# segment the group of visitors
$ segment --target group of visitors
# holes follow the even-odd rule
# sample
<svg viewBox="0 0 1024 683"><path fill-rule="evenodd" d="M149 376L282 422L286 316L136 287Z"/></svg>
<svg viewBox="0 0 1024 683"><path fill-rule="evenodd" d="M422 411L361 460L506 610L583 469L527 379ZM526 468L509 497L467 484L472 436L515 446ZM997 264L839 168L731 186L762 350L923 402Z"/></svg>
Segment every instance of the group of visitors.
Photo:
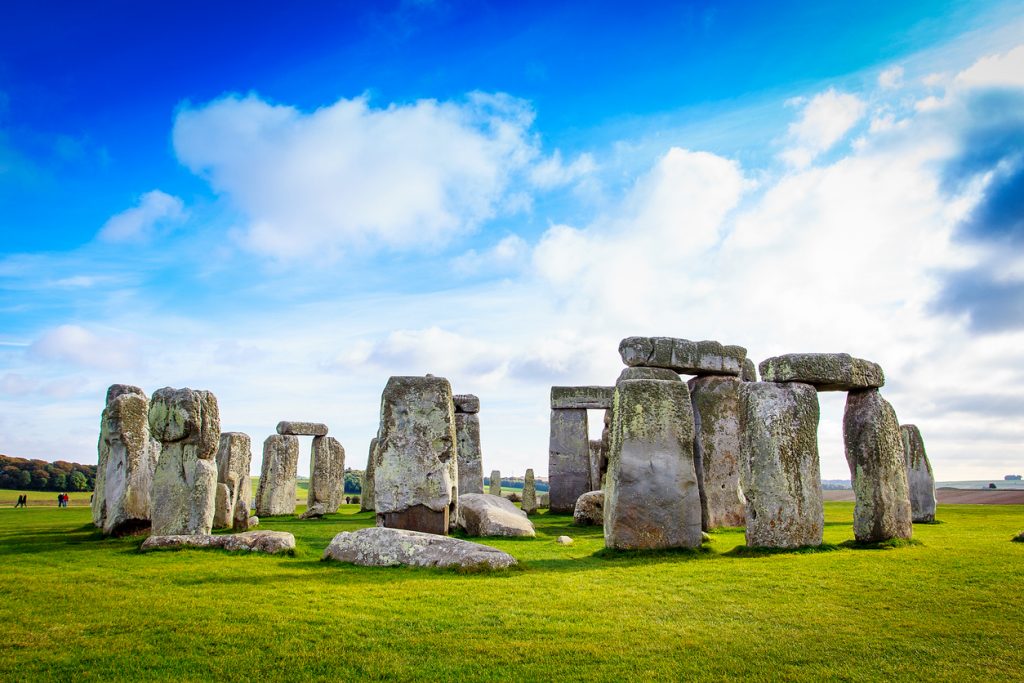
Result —
<svg viewBox="0 0 1024 683"><path fill-rule="evenodd" d="M67 493L62 493L58 495L58 507L64 507L64 508L68 507L69 497Z"/></svg>
<svg viewBox="0 0 1024 683"><path fill-rule="evenodd" d="M21 507L23 508L27 506L27 494L23 494L18 496L17 502L15 508Z"/></svg>

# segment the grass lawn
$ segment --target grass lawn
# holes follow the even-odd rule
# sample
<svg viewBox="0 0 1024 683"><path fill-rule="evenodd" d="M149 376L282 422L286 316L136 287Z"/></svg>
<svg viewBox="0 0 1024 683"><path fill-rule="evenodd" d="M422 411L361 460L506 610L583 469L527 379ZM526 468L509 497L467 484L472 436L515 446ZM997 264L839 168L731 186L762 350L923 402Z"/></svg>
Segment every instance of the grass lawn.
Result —
<svg viewBox="0 0 1024 683"><path fill-rule="evenodd" d="M880 550L841 548L825 552L744 556L731 552L744 541L740 530L713 533L709 552L607 555L599 528L572 528L569 516L536 516L537 539L486 541L520 558L524 570L463 575L441 570L373 569L319 562L322 551L335 533L372 524L372 516L351 505L321 521L267 518L260 527L294 532L298 542L298 556L278 558L196 550L139 554L139 538L105 539L91 527L87 508L0 509L0 614L5 632L0 642L0 680L99 680L119 678L198 680L422 679L455 680L801 679L1020 680L1024 675L1024 545L1009 540L1024 527L1024 506L939 506L940 524L916 526L918 545ZM852 503L826 503L826 541L837 545L852 538ZM576 538L574 546L558 546L553 539L564 533Z"/></svg>
<svg viewBox="0 0 1024 683"><path fill-rule="evenodd" d="M20 495L27 494L29 507L40 506L48 506L57 507L57 497L60 492L54 491L35 491L0 489L0 507L13 507ZM90 506L91 491L77 492L67 491L69 498L69 506Z"/></svg>

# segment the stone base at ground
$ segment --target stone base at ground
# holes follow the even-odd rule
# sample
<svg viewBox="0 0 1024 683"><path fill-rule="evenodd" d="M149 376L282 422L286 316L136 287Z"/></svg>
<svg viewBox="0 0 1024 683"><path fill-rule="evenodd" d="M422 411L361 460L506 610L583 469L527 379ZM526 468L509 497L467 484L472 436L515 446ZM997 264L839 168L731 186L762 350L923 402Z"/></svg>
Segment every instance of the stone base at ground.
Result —
<svg viewBox="0 0 1024 683"><path fill-rule="evenodd" d="M524 512L507 499L489 494L467 494L460 497L459 525L471 536L492 536L535 537L534 527Z"/></svg>
<svg viewBox="0 0 1024 683"><path fill-rule="evenodd" d="M182 548L217 548L233 551L245 551L275 554L292 551L296 548L293 534L277 531L248 531L244 533L216 535L205 534L195 535L169 535L151 536L144 541L141 547L141 551Z"/></svg>
<svg viewBox="0 0 1024 683"><path fill-rule="evenodd" d="M416 531L432 534L447 534L449 529L449 512L447 507L438 512L423 505L415 505L399 512L377 513L377 522L378 526L397 529Z"/></svg>
<svg viewBox="0 0 1024 683"><path fill-rule="evenodd" d="M576 504L573 516L575 524L579 526L586 526L603 525L604 518L603 514L604 498L604 491L597 490L586 493L578 498Z"/></svg>
<svg viewBox="0 0 1024 683"><path fill-rule="evenodd" d="M514 566L518 563L511 555L492 547L449 537L391 528L375 527L339 533L324 552L323 559L368 566L459 567L487 566L493 569L501 569Z"/></svg>

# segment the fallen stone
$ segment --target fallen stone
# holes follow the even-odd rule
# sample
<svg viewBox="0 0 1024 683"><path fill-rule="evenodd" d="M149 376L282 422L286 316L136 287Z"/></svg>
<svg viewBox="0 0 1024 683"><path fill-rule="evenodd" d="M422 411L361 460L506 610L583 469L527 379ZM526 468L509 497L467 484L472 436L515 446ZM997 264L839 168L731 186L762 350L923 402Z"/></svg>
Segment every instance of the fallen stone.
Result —
<svg viewBox="0 0 1024 683"><path fill-rule="evenodd" d="M927 456L920 431L916 425L909 424L900 426L911 508L912 522L934 522L936 505L935 482L933 472Z"/></svg>
<svg viewBox="0 0 1024 683"><path fill-rule="evenodd" d="M400 529L375 527L361 529L354 532L344 532L337 534L324 552L323 560L331 560L363 566L402 566L447 568L487 566L493 569L502 569L514 566L518 563L511 555L492 547L449 537Z"/></svg>
<svg viewBox="0 0 1024 683"><path fill-rule="evenodd" d="M575 542L571 537L563 535L556 538L556 543L563 545L571 545Z"/></svg>
<svg viewBox="0 0 1024 683"><path fill-rule="evenodd" d="M855 495L854 534L858 542L879 542L897 538L908 539L912 537L912 519L907 476L900 430L895 411L876 389L852 391L848 394L843 422L844 446Z"/></svg>
<svg viewBox="0 0 1024 683"><path fill-rule="evenodd" d="M322 423L287 421L282 421L277 424L276 430L279 435L304 436L326 436L328 433L328 426Z"/></svg>
<svg viewBox="0 0 1024 683"><path fill-rule="evenodd" d="M535 476L533 469L527 469L525 474L523 491L521 503L521 509L528 515L536 514L538 507L538 502L536 493Z"/></svg>
<svg viewBox="0 0 1024 683"><path fill-rule="evenodd" d="M682 374L697 375L738 375L742 373L747 350L741 346L723 345L715 341L692 341L683 339L664 337L629 337L620 341L619 354L626 365L663 368Z"/></svg>
<svg viewBox="0 0 1024 683"><path fill-rule="evenodd" d="M692 379L688 383L693 408L696 433L694 458L700 484L703 530L721 527L743 526L745 522L745 502L740 481L742 454L740 434L740 379L733 377L707 376Z"/></svg>
<svg viewBox="0 0 1024 683"><path fill-rule="evenodd" d="M262 517L269 516L292 515L296 509L297 471L299 452L299 444L296 436L273 434L264 441L262 467L257 490L256 509L258 515Z"/></svg>
<svg viewBox="0 0 1024 683"><path fill-rule="evenodd" d="M881 387L885 383L883 371L878 364L851 356L845 353L799 353L768 358L759 365L762 382L796 382L813 385L818 391L844 391Z"/></svg>
<svg viewBox="0 0 1024 683"><path fill-rule="evenodd" d="M167 535L151 536L144 541L141 547L142 551L183 548L216 548L232 551L245 551L272 554L286 553L295 550L295 539L291 533L276 531L248 531L235 534L212 535L208 534L190 535Z"/></svg>
<svg viewBox="0 0 1024 683"><path fill-rule="evenodd" d="M603 525L604 517L603 513L604 497L604 491L596 490L581 495L577 500L573 516L575 524L579 526L586 526Z"/></svg>
<svg viewBox="0 0 1024 683"><path fill-rule="evenodd" d="M453 396L453 402L456 413L473 414L479 413L480 409L480 400L476 395L468 394L457 394Z"/></svg>
<svg viewBox="0 0 1024 683"><path fill-rule="evenodd" d="M251 462L251 439L247 434L236 432L227 432L220 435L217 453L215 458L218 470L218 480L213 528L223 528L232 527L236 531L245 531L248 523L251 494L250 466Z"/></svg>
<svg viewBox="0 0 1024 683"><path fill-rule="evenodd" d="M455 419L457 446L458 470L458 484L459 494L470 493L483 493L483 486L482 454L481 452L479 415L475 413L462 413L456 412Z"/></svg>
<svg viewBox="0 0 1024 683"><path fill-rule="evenodd" d="M562 409L551 411L549 443L549 481L550 511L559 514L571 514L575 507L575 502L578 497L591 489L590 482L590 452L587 411L583 409Z"/></svg>
<svg viewBox="0 0 1024 683"><path fill-rule="evenodd" d="M360 511L374 511L374 483L376 463L378 448L378 437L371 438L369 449L367 464L361 484L360 505Z"/></svg>
<svg viewBox="0 0 1024 683"><path fill-rule="evenodd" d="M334 437L316 436L312 441L310 470L311 474L307 498L307 510L300 517L306 519L335 513L339 509L344 494L345 472L345 451L341 444Z"/></svg>
<svg viewBox="0 0 1024 683"><path fill-rule="evenodd" d="M753 547L790 548L821 545L824 521L817 436L819 413L818 397L814 387L806 384L751 382L740 385L740 419L741 451L745 457L741 459L741 483L746 503L746 545Z"/></svg>
<svg viewBox="0 0 1024 683"><path fill-rule="evenodd" d="M626 367L621 371L616 383L628 380L651 380L674 381L681 381L679 374L672 370L663 368L645 367Z"/></svg>
<svg viewBox="0 0 1024 683"><path fill-rule="evenodd" d="M754 382L758 381L758 376L756 367L752 359L748 357L744 361L743 369L741 378L745 382Z"/></svg>
<svg viewBox="0 0 1024 683"><path fill-rule="evenodd" d="M492 536L535 537L534 527L525 513L505 498L488 494L467 494L460 497L460 526L469 536Z"/></svg>
<svg viewBox="0 0 1024 683"><path fill-rule="evenodd" d="M552 386L550 394L551 409L610 409L612 405L614 388L606 386Z"/></svg>

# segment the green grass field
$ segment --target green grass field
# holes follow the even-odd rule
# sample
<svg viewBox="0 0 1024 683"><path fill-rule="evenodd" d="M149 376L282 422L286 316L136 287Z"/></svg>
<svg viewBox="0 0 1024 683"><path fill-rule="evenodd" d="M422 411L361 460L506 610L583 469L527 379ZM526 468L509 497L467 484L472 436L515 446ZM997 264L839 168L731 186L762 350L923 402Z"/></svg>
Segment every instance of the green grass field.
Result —
<svg viewBox="0 0 1024 683"><path fill-rule="evenodd" d="M741 530L713 533L709 551L621 555L602 553L601 529L571 527L569 517L540 515L537 539L486 541L520 558L523 570L465 575L442 570L374 569L320 562L321 553L335 533L370 525L373 517L352 505L321 521L267 518L260 527L293 532L298 540L297 557L252 556L196 550L139 554L140 538L104 539L90 525L88 508L0 509L0 613L5 633L0 642L0 680L104 680L108 679L213 680L407 679L452 680L798 679L1019 680L1024 676L1024 545L1009 541L1024 525L1024 506L942 506L939 524L915 527L918 545L882 550L841 548L825 552L745 556L733 550L744 543ZM851 539L852 503L826 503L826 541L835 545ZM553 539L563 533L576 538L574 546L558 546Z"/></svg>

